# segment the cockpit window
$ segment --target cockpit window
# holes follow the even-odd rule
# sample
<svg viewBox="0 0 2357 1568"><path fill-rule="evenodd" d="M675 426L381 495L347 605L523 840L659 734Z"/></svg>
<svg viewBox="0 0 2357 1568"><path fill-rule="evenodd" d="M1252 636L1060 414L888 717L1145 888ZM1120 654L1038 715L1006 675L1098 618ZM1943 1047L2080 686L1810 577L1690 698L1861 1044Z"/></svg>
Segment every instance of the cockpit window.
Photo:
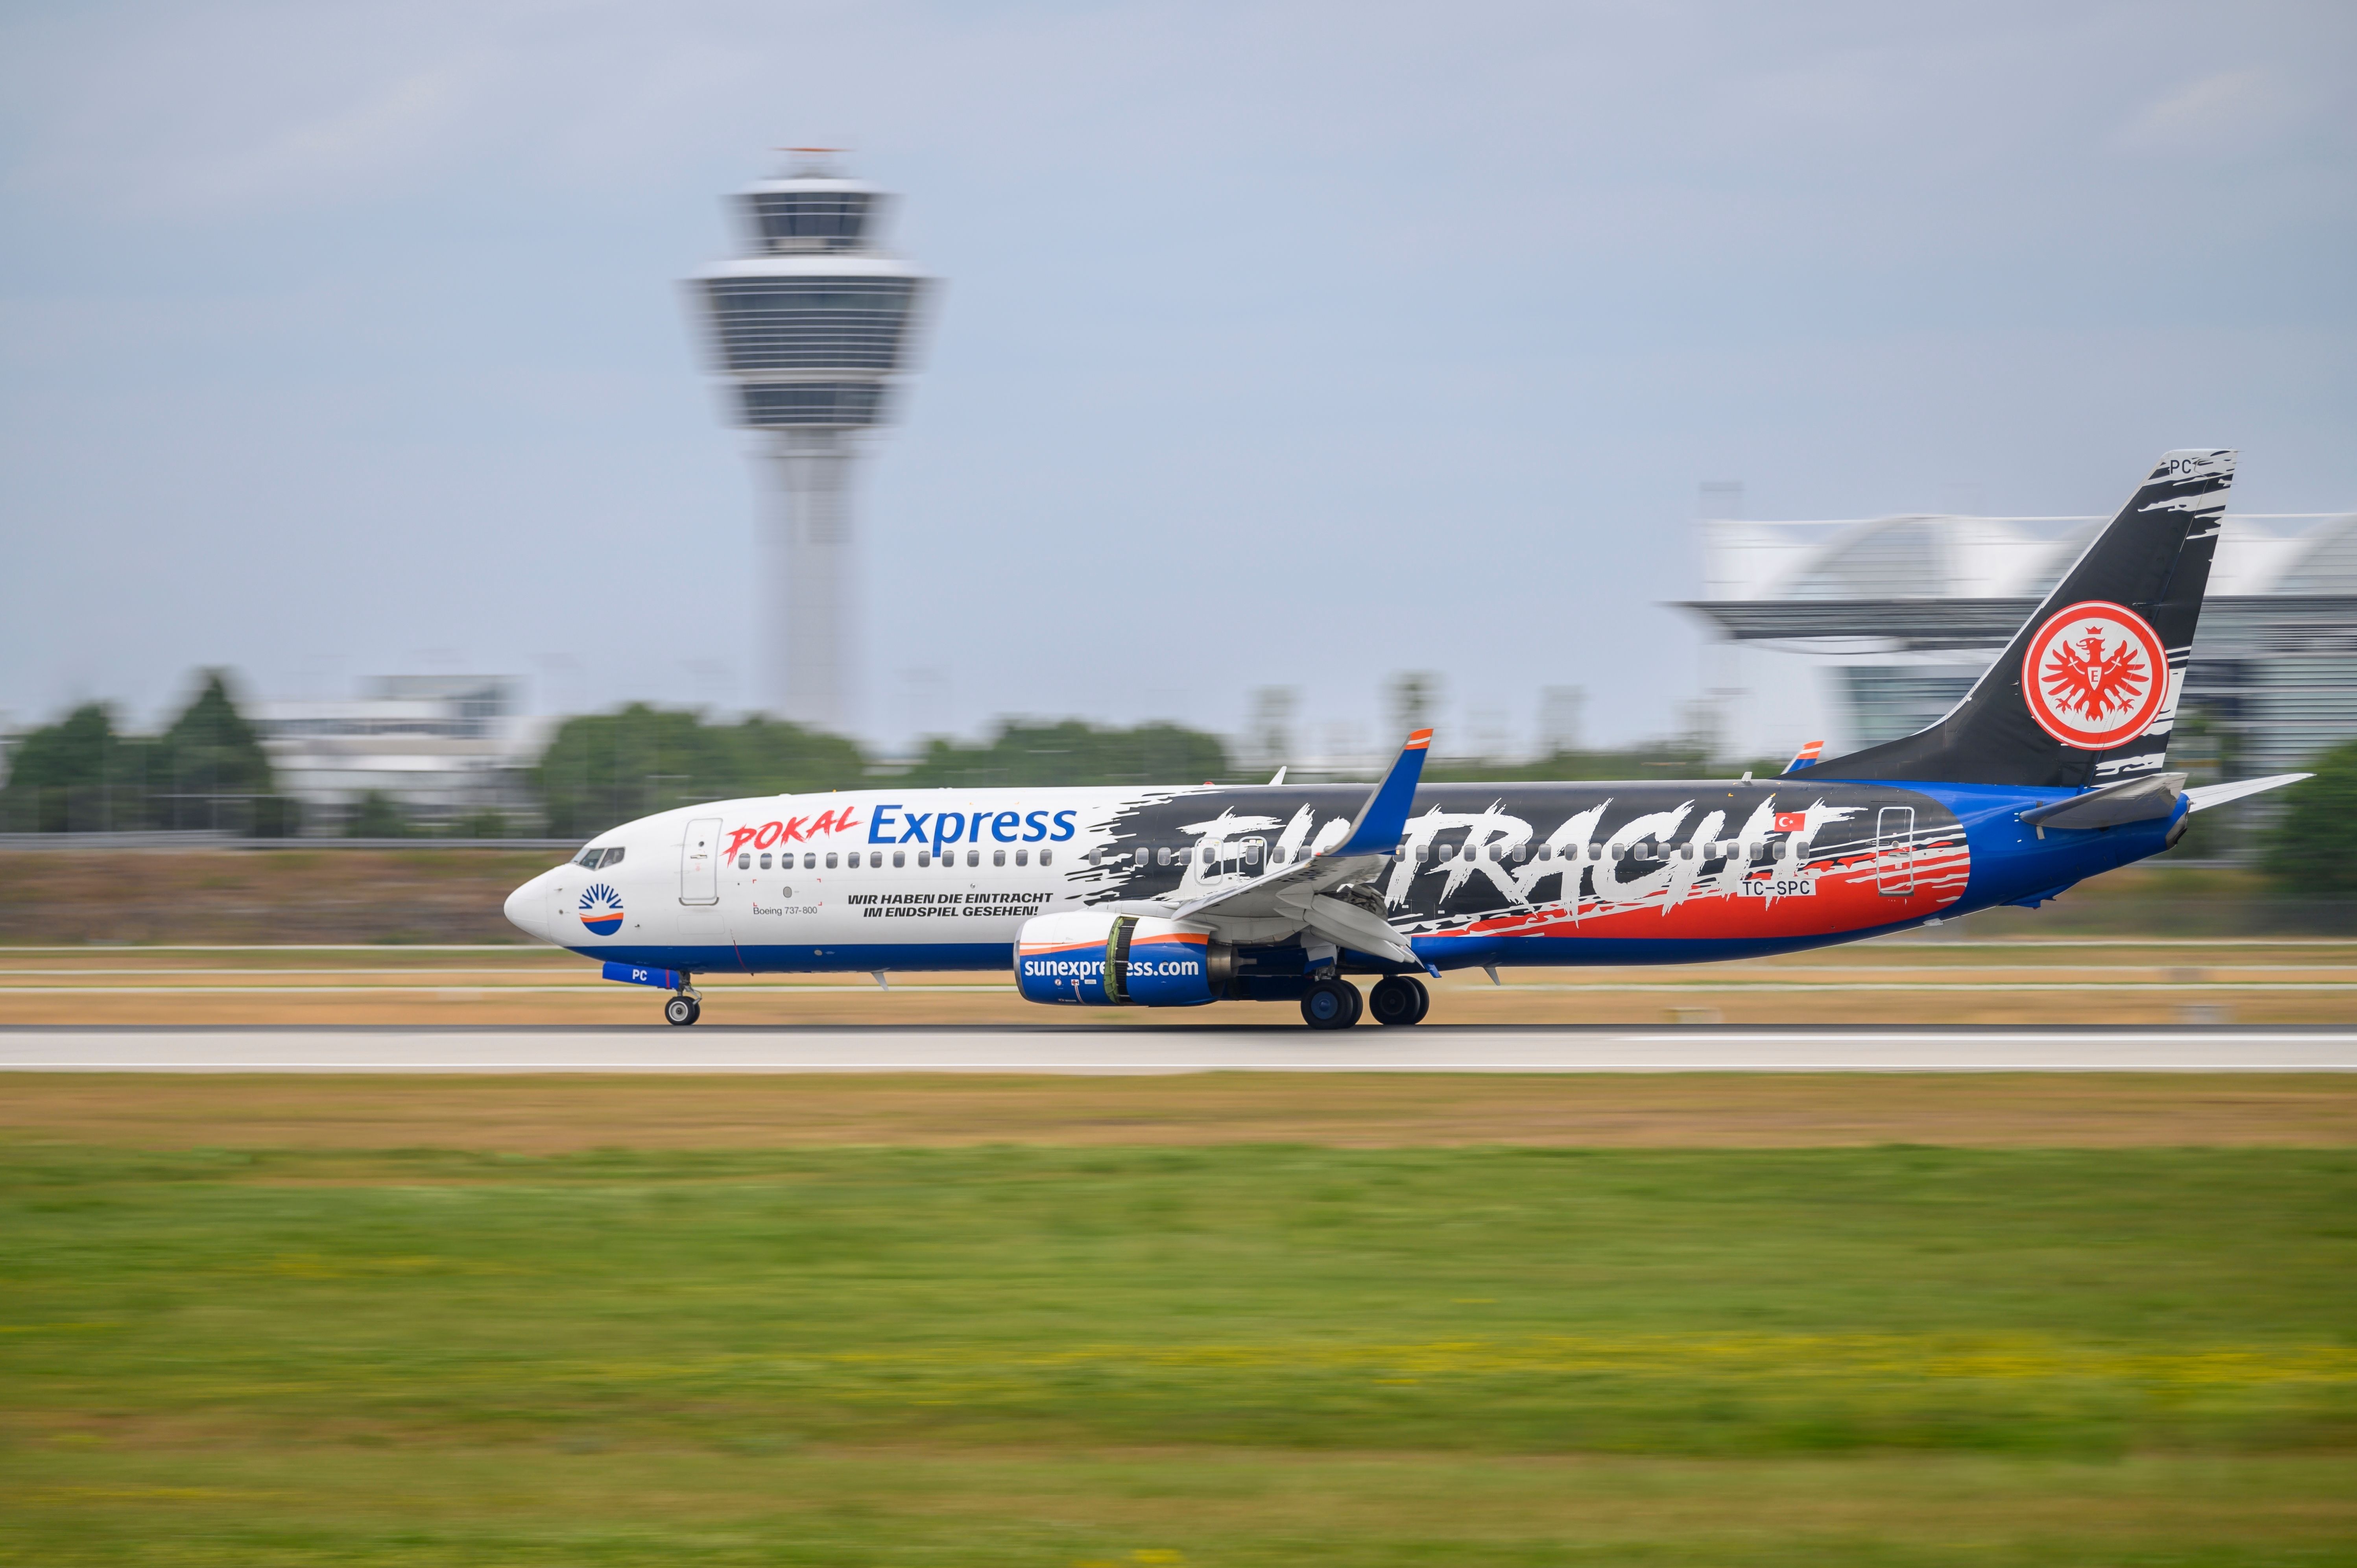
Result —
<svg viewBox="0 0 2357 1568"><path fill-rule="evenodd" d="M576 855L572 863L591 870L616 865L623 860L625 853L624 847L592 846L585 849Z"/></svg>
<svg viewBox="0 0 2357 1568"><path fill-rule="evenodd" d="M625 849L620 846L608 847L605 852L601 864L601 868L613 866L624 860Z"/></svg>

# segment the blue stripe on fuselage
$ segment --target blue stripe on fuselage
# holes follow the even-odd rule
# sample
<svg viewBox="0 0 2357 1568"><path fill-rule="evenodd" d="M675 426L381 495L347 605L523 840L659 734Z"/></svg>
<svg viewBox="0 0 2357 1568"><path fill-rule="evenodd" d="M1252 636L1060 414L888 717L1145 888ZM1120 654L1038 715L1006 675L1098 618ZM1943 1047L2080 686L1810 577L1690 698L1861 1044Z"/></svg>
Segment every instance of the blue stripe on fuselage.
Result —
<svg viewBox="0 0 2357 1568"><path fill-rule="evenodd" d="M2158 854L2165 847L2168 829L2190 808L2181 800L2170 816L2100 830L2049 829L2044 838L2018 818L2022 810L2082 794L2082 790L1952 784L1886 784L1867 779L1874 787L1909 789L1944 804L1964 826L1970 853L1970 873L1963 897L1941 915L1949 918L2073 883Z"/></svg>

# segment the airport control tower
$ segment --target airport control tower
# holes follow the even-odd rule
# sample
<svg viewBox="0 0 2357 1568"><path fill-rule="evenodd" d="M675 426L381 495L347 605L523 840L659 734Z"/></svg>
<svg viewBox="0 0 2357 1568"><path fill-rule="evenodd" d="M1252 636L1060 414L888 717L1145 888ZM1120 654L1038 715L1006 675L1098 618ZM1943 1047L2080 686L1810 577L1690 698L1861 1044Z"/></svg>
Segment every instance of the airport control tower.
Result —
<svg viewBox="0 0 2357 1568"><path fill-rule="evenodd" d="M907 261L880 252L876 244L888 196L869 185L838 177L821 149L790 149L801 160L786 177L752 185L735 199L752 254L705 268L695 280L718 371L730 380L731 417L762 435L762 454L775 486L763 592L768 665L761 694L778 716L833 734L849 733L854 686L851 649L852 469L864 433L886 422L891 382L904 370L914 323L931 280Z"/></svg>

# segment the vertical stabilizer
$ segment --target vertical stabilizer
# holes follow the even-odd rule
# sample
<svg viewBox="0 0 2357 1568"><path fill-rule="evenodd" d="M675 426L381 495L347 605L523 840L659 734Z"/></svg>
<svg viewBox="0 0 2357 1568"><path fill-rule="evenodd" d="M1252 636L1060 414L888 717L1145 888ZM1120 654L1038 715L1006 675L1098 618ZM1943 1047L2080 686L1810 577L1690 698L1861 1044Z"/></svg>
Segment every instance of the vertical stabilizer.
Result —
<svg viewBox="0 0 2357 1568"><path fill-rule="evenodd" d="M1812 777L2079 788L2159 772L2164 765L2236 458L2233 451L2204 449L2168 453L2111 523L2098 535L1954 710L1919 734L1817 764Z"/></svg>

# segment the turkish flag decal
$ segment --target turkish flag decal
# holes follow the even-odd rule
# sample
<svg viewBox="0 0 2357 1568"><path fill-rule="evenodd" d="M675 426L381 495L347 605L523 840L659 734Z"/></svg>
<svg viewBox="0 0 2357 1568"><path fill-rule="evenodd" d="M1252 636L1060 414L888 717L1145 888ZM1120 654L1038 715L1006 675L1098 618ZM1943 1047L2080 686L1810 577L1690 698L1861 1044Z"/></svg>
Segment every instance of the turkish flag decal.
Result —
<svg viewBox="0 0 2357 1568"><path fill-rule="evenodd" d="M1776 813L1773 823L1774 831L1781 832L1798 832L1803 831L1806 822L1805 812Z"/></svg>

